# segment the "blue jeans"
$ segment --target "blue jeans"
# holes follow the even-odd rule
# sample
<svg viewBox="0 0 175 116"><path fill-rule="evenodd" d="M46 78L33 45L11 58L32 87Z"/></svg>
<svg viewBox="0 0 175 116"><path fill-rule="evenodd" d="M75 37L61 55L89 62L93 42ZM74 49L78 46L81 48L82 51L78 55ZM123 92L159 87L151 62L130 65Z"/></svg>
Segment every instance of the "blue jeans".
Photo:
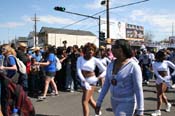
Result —
<svg viewBox="0 0 175 116"><path fill-rule="evenodd" d="M115 116L133 116L135 111L135 104L137 104L133 101L127 102L116 102L115 100L111 98L111 102L112 110Z"/></svg>

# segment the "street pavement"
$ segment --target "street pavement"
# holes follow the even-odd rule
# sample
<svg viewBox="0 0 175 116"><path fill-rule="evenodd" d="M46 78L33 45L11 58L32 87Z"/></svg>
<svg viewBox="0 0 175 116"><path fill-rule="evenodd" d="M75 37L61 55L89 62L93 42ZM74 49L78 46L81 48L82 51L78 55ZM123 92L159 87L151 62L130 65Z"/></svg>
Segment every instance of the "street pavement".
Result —
<svg viewBox="0 0 175 116"><path fill-rule="evenodd" d="M83 116L82 113L82 109L81 102L82 92L80 91L76 92L72 92L74 93L68 92L62 92L58 93L61 95L57 96L47 96L47 98L43 101L37 101L37 98L31 98L35 108L37 116ZM144 98L145 110L144 115L146 116L150 116L150 115L156 108L156 94L155 81L153 80L151 80L149 85L145 85L143 86L144 94ZM162 116L174 116L175 114L175 89L169 89L166 93L166 94L168 98L169 102L173 104L171 110L171 112L165 112L166 105L164 103L161 108ZM110 94L109 91L105 98L102 107L102 116L113 116L110 103ZM90 116L95 116L95 114L94 110L93 110L90 105ZM96 92L94 94L94 98L97 99L99 93L97 92L98 88L97 86Z"/></svg>

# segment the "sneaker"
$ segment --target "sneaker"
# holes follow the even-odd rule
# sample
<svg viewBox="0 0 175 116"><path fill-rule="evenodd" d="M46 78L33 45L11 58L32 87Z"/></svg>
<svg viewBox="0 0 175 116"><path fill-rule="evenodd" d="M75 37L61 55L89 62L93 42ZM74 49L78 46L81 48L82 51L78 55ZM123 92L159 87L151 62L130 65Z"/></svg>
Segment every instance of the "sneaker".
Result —
<svg viewBox="0 0 175 116"><path fill-rule="evenodd" d="M174 84L170 87L173 89L175 89L175 84Z"/></svg>
<svg viewBox="0 0 175 116"><path fill-rule="evenodd" d="M102 114L101 110L100 112L99 110L99 114L95 114L95 116L101 116Z"/></svg>
<svg viewBox="0 0 175 116"><path fill-rule="evenodd" d="M52 96L56 95L55 94L55 91L54 91L49 94Z"/></svg>
<svg viewBox="0 0 175 116"><path fill-rule="evenodd" d="M165 110L166 112L170 112L171 108L172 105L169 103L168 102L167 107Z"/></svg>
<svg viewBox="0 0 175 116"><path fill-rule="evenodd" d="M150 115L152 116L161 116L161 111L159 110L157 110Z"/></svg>
<svg viewBox="0 0 175 116"><path fill-rule="evenodd" d="M73 91L75 90L70 90L71 93L75 92Z"/></svg>
<svg viewBox="0 0 175 116"><path fill-rule="evenodd" d="M149 81L147 81L146 84L149 85Z"/></svg>
<svg viewBox="0 0 175 116"><path fill-rule="evenodd" d="M101 91L101 87L98 91L99 94Z"/></svg>
<svg viewBox="0 0 175 116"><path fill-rule="evenodd" d="M38 99L40 101L42 101L47 98L44 96L39 96Z"/></svg>
<svg viewBox="0 0 175 116"><path fill-rule="evenodd" d="M54 91L55 92L51 92L50 95L53 96L59 96L59 94Z"/></svg>

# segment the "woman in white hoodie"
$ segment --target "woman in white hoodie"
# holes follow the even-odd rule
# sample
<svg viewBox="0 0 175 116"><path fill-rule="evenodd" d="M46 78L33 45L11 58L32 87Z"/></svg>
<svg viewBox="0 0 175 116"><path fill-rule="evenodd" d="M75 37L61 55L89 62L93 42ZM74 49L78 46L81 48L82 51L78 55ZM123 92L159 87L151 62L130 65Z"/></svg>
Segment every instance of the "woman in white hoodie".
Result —
<svg viewBox="0 0 175 116"><path fill-rule="evenodd" d="M156 77L156 81L157 97L157 109L153 114L152 112L152 116L162 115L160 110L163 100L167 106L166 111L169 112L170 112L171 104L169 103L165 94L165 91L168 89L166 88L171 86L171 79L170 81L171 77L169 67L171 67L174 71L172 74L173 76L175 72L175 67L175 66L171 61L165 60L166 58L166 54L164 50L160 50L156 53L155 58L156 59L155 62L153 64L153 70Z"/></svg>
<svg viewBox="0 0 175 116"><path fill-rule="evenodd" d="M95 110L96 106L96 103L93 97L93 95L98 79L102 78L104 77L106 73L106 69L104 65L100 62L100 60L95 57L94 56L96 50L96 46L92 43L87 43L83 48L83 53L84 55L79 57L77 61L77 69L78 75L81 80L81 83L83 91L82 102L83 112L83 116L89 116L89 103ZM95 74L95 69L96 65L98 67L101 73L97 78Z"/></svg>

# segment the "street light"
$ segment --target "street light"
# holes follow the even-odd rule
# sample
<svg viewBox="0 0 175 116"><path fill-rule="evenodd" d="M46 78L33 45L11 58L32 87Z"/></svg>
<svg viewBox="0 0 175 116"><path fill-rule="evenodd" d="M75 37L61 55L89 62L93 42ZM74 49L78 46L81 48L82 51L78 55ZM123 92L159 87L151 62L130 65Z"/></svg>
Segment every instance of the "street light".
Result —
<svg viewBox="0 0 175 116"><path fill-rule="evenodd" d="M98 18L96 17L83 14L73 12L67 11L66 11L64 7L61 7L58 6L54 7L54 10L59 11L66 13L77 15L86 17L98 20L99 22L99 43L100 41L101 27L101 17L99 16ZM101 39L101 41L102 41L102 40ZM100 43L99 44L100 46Z"/></svg>
<svg viewBox="0 0 175 116"><path fill-rule="evenodd" d="M104 1L101 1L101 5L105 5L106 4L106 0L102 0Z"/></svg>
<svg viewBox="0 0 175 116"><path fill-rule="evenodd" d="M56 6L55 8L54 6L54 9L60 11L64 12L66 9L63 7Z"/></svg>
<svg viewBox="0 0 175 116"><path fill-rule="evenodd" d="M110 32L109 19L109 0L103 0L102 2L101 0L101 5L106 5L106 18L107 24L106 22L107 26L107 38L110 38Z"/></svg>

